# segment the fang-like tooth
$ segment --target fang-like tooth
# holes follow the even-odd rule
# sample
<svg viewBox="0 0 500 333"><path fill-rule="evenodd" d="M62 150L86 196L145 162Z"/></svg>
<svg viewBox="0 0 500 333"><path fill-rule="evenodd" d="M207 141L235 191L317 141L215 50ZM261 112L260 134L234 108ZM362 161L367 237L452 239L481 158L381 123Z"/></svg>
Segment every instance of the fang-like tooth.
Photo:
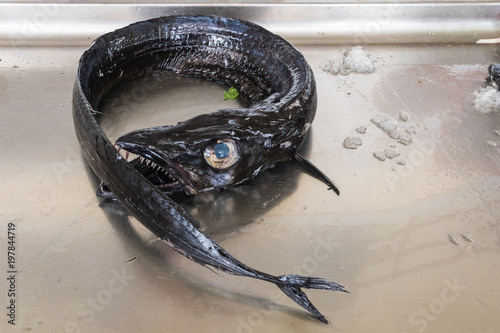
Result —
<svg viewBox="0 0 500 333"><path fill-rule="evenodd" d="M114 144L115 149L116 149L120 156L126 160L127 161L134 161L138 158L141 163L145 161L146 159L143 157L139 155L132 153L125 149L120 147L116 144Z"/></svg>
<svg viewBox="0 0 500 333"><path fill-rule="evenodd" d="M120 156L126 159L126 157L128 153L128 152L117 145L116 144L114 145L116 149Z"/></svg>

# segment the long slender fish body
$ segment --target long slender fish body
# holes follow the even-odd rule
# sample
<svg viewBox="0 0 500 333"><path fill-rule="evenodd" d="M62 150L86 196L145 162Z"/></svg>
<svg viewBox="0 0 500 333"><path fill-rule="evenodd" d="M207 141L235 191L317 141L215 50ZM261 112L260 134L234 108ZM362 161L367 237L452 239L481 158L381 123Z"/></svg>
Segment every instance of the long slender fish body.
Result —
<svg viewBox="0 0 500 333"><path fill-rule="evenodd" d="M303 56L285 40L254 24L236 19L207 16L171 16L139 22L99 37L81 57L73 92L73 108L74 124L83 154L96 175L106 184L106 190L145 226L179 252L202 265L208 265L230 274L252 277L274 283L288 296L324 323L329 322L311 303L301 288L346 291L341 285L318 278L295 275L275 276L247 267L198 230L199 222L171 199L169 194L181 191L192 194L216 188L225 188L249 180L277 163L295 158L333 189L334 185L318 170L295 152L314 117L316 106L316 92L313 74ZM119 83L155 73L172 73L205 78L237 87L241 97L249 106L245 108L219 110L209 114L201 115L173 126L161 126L135 131L119 138L114 144L109 141L98 124L99 104L105 94ZM117 152L117 147L140 156L129 162Z"/></svg>

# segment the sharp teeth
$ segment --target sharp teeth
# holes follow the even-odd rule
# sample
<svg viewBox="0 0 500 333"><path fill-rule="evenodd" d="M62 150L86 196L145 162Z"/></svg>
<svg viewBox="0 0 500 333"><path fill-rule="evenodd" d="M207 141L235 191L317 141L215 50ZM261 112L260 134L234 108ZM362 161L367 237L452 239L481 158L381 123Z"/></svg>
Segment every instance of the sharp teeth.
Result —
<svg viewBox="0 0 500 333"><path fill-rule="evenodd" d="M117 151L121 156L127 160L128 156L128 152L115 144L116 145L114 145L117 150Z"/></svg>
<svg viewBox="0 0 500 333"><path fill-rule="evenodd" d="M162 167L159 167L158 171L160 171L170 178L170 179L175 181L176 179L166 170Z"/></svg>
<svg viewBox="0 0 500 333"><path fill-rule="evenodd" d="M132 153L131 153L125 149L122 148L115 144L114 145L117 151L126 161L133 160L138 157L140 156Z"/></svg>
<svg viewBox="0 0 500 333"><path fill-rule="evenodd" d="M141 163L150 168L158 172L161 172L167 176L173 181L177 180L166 170L165 169L154 162L142 156L131 153L125 149L123 149L117 145L116 144L114 145L117 151L124 159L128 161L131 160L131 161L137 159L135 158L139 158L140 163Z"/></svg>

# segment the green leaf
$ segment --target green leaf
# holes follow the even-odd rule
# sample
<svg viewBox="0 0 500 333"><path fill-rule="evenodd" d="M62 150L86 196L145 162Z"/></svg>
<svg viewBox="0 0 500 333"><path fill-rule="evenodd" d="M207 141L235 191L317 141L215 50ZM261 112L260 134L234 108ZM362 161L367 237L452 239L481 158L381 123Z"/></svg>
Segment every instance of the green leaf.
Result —
<svg viewBox="0 0 500 333"><path fill-rule="evenodd" d="M239 94L239 93L236 88L232 87L230 87L228 91L224 91L224 96L225 100L232 100L238 98Z"/></svg>

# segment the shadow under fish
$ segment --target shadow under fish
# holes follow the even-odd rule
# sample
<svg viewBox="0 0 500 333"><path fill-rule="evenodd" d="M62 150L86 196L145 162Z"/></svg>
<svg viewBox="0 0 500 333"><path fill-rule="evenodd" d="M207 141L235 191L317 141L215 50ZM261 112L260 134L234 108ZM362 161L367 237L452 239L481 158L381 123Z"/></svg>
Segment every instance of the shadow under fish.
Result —
<svg viewBox="0 0 500 333"><path fill-rule="evenodd" d="M240 232L244 233L258 227L251 224L277 206L297 190L298 181L302 166L294 163L282 163L244 184L224 190L203 193L193 196L182 195L172 198L204 225L203 231L220 243L227 238L231 238ZM150 260L162 263L160 269L175 278L177 282L186 286L197 293L207 294L217 298L271 311L279 311L300 318L308 318L310 314L289 306L278 304L269 299L235 291L230 291L222 287L204 283L195 278L186 278L187 272L177 265L169 262L170 256L162 248L158 240L153 242L150 236L142 233L129 218L127 210L116 200L103 199L100 204L112 226L127 245L127 249L133 254L132 259L148 258L143 264L141 270L151 266ZM93 180L93 184L97 187L100 181L96 178L91 169L87 168L89 178ZM301 153L307 155L307 151L301 148ZM305 136L309 136L310 130Z"/></svg>
<svg viewBox="0 0 500 333"><path fill-rule="evenodd" d="M234 19L209 16L171 16L139 22L99 37L81 57L73 93L73 115L76 133L86 160L102 183L99 190L100 196L116 199L132 215L157 236L178 252L198 263L230 274L251 277L272 283L324 324L329 322L311 303L301 288L346 291L342 285L320 278L297 275L274 276L252 268L239 261L200 231L201 223L171 197L183 194L193 195L212 190L229 188L249 181L279 163L293 160L338 194L337 188L326 176L296 151L314 117L316 109L316 89L313 73L302 55L283 39L252 23ZM204 78L236 87L243 101L250 107L224 109L195 117L172 126L160 126L134 131L118 138L113 145L98 125L99 103L108 92L119 83L156 73L171 73Z"/></svg>

